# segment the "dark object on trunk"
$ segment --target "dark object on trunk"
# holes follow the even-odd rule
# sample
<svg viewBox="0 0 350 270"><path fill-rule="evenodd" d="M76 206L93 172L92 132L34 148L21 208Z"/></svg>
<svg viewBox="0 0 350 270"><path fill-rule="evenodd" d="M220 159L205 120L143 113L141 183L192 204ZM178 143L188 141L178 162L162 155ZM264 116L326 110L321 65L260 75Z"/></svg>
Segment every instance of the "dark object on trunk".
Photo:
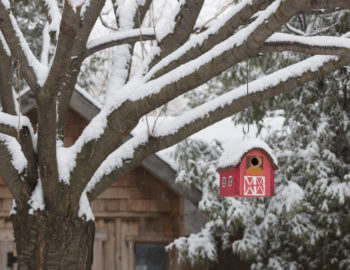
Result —
<svg viewBox="0 0 350 270"><path fill-rule="evenodd" d="M13 254L13 252L8 252L7 255L7 267L13 268L13 264L16 263L17 263L17 256L16 258Z"/></svg>

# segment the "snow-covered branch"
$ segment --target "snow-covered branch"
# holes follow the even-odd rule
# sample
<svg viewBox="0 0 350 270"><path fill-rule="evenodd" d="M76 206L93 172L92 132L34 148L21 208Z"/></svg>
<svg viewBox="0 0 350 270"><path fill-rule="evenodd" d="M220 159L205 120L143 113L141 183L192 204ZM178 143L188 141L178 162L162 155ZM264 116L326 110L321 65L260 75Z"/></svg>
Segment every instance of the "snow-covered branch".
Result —
<svg viewBox="0 0 350 270"><path fill-rule="evenodd" d="M26 188L30 189L36 184L35 182L37 178L37 172L35 152L36 152L36 137L31 123L28 117L21 115L19 122L19 117L16 115L11 115L0 111L0 136L7 142L13 144L14 150L10 153L19 153L21 154L16 154L17 158L23 156L26 161L26 173L25 178L29 180L26 183ZM20 171L17 173L21 173ZM33 183L33 179L35 180Z"/></svg>
<svg viewBox="0 0 350 270"><path fill-rule="evenodd" d="M141 29L134 29L122 31L107 35L96 39L91 41L87 45L86 51L84 54L84 58L85 58L98 51L112 47L124 44L133 44L140 41L140 32L142 35L142 41L149 40L155 40L154 32L152 28L143 28Z"/></svg>
<svg viewBox="0 0 350 270"><path fill-rule="evenodd" d="M24 185L23 181L20 176L23 172L27 166L27 161L22 151L21 152L21 147L15 138L0 133L0 156L1 160L0 165L0 175L3 180L16 200L23 198L22 189Z"/></svg>
<svg viewBox="0 0 350 270"><path fill-rule="evenodd" d="M308 81L313 80L322 75L327 74L341 67L350 62L350 58L340 58L333 56L315 56L275 72L250 83L250 94L246 96L246 86L239 87L186 113L170 120L155 128L154 133L148 136L146 129L125 143L108 157L97 171L88 186L89 195L90 201L95 198L117 179L126 174L136 167L140 162L150 154L175 144L179 142L198 131L214 123L241 111L248 107L259 103L279 94L292 90Z"/></svg>
<svg viewBox="0 0 350 270"><path fill-rule="evenodd" d="M195 1L189 0L186 0L177 2L177 8L173 8L172 17L174 17L171 21L172 23L165 26L163 31L157 33L157 40L160 40L159 49L160 47L160 53L152 60L151 66L160 61L164 57L174 51L185 43L188 39L192 33L196 22L202 8L204 0Z"/></svg>
<svg viewBox="0 0 350 270"><path fill-rule="evenodd" d="M20 130L25 127L26 127L30 130L31 134L34 134L29 118L25 116L21 116L21 120L19 124L18 121L18 117L19 116L7 114L9 113L0 112L0 133L1 133L14 137L16 137L18 132L18 126Z"/></svg>
<svg viewBox="0 0 350 270"><path fill-rule="evenodd" d="M0 30L0 50L3 50L5 55L5 52L7 56L11 56L11 53L10 48L9 48L3 35Z"/></svg>
<svg viewBox="0 0 350 270"><path fill-rule="evenodd" d="M15 19L10 9L10 3L6 0L0 0L0 29L4 37L7 44L11 51L13 58L14 58L20 61L23 73L26 80L28 84L32 89L36 89L36 87L42 85L45 80L47 73L47 67L43 66L36 58L29 47L26 40Z"/></svg>
<svg viewBox="0 0 350 270"><path fill-rule="evenodd" d="M233 35L240 26L248 22L248 21L256 12L265 8L274 1L270 0L269 1L263 0L255 0L257 1L244 0L233 7L231 11L220 19L218 19L216 23L211 25L208 29L198 34L194 34L189 41L168 56L163 59L150 70L149 75L158 77L175 68L198 57L213 48L214 46Z"/></svg>
<svg viewBox="0 0 350 270"><path fill-rule="evenodd" d="M72 171L73 179L83 179L77 176L84 172L85 177L88 173L92 175L98 167L109 154L121 144L143 115L204 83L249 56L255 55L268 37L272 35L273 29L277 30L290 19L292 15L300 11L300 6L294 6L294 1L289 0L285 1L276 1L260 14L256 20L248 26L214 47L210 50L197 58L175 69L156 79L152 80L152 70L141 81L131 82L108 98L102 111L99 115L98 128L93 128L96 123L92 121L77 142L72 157L77 158L78 162L77 169ZM124 122L124 129L119 129L118 124ZM95 155L93 159L87 158L91 156L91 150ZM175 57L176 51L169 56ZM288 8L289 13L284 12ZM160 62L159 66L165 64ZM94 129L92 133L90 127Z"/></svg>
<svg viewBox="0 0 350 270"><path fill-rule="evenodd" d="M58 6L57 0L44 0L44 6L45 6L47 10L47 14L50 20L49 27L49 32L58 32L61 20L61 14L59 9Z"/></svg>
<svg viewBox="0 0 350 270"><path fill-rule="evenodd" d="M292 51L305 53L312 54L329 55L350 56L350 39L341 37L323 36L316 36L310 37L291 35L290 34L276 33L266 40L261 50L263 52L273 52Z"/></svg>

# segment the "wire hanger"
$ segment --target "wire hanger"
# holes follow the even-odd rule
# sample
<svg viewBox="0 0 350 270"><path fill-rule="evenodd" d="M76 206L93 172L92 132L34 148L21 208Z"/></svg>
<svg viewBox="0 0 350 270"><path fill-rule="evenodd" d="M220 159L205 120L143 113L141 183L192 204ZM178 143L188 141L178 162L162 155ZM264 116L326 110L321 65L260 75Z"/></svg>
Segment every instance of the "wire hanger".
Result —
<svg viewBox="0 0 350 270"><path fill-rule="evenodd" d="M247 129L246 131L244 125L242 129L244 136L244 137L249 133L250 127L250 118L249 101L249 96L248 98L249 92L249 64L248 51L248 47L246 42L246 91L247 89L246 97L246 104L248 112L248 118Z"/></svg>

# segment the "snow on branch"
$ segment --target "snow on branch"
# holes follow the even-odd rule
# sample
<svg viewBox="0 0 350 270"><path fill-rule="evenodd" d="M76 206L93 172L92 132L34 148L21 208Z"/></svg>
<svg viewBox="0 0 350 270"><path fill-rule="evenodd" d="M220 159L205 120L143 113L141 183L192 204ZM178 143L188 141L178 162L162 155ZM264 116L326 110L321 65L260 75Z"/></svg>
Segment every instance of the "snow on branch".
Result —
<svg viewBox="0 0 350 270"><path fill-rule="evenodd" d="M49 32L53 32L51 31L58 32L59 30L59 28L61 20L61 14L59 9L58 6L57 0L45 0L45 7L46 5L48 15L51 21L49 25Z"/></svg>
<svg viewBox="0 0 350 270"><path fill-rule="evenodd" d="M11 52L7 44L3 35L1 31L0 32L0 43L2 47L8 56L11 56Z"/></svg>
<svg viewBox="0 0 350 270"><path fill-rule="evenodd" d="M18 129L18 116L12 115L2 112L0 112L0 124L9 126ZM30 121L28 117L24 116L21 116L20 126L19 127L22 128L25 126L29 128L30 129L32 129L32 126Z"/></svg>
<svg viewBox="0 0 350 270"><path fill-rule="evenodd" d="M214 261L217 259L216 243L216 239L213 237L215 228L215 221L211 221L206 223L205 227L201 229L199 233L189 235L188 237L180 237L173 242L166 246L166 251L170 251L175 248L179 253L179 260L182 262L187 262L189 258L191 263L194 266L196 262L209 260Z"/></svg>
<svg viewBox="0 0 350 270"><path fill-rule="evenodd" d="M0 142L4 144L6 146L11 157L11 163L16 170L17 170L18 174L21 174L27 166L27 160L24 155L21 149L21 147L17 140L11 136L6 135L4 134L0 134Z"/></svg>
<svg viewBox="0 0 350 270"><path fill-rule="evenodd" d="M0 167L1 177L8 187L11 193L17 201L21 199L22 193L23 182L21 174L27 166L27 160L26 160L19 144L13 137L2 134L0 134L0 160L1 158Z"/></svg>
<svg viewBox="0 0 350 270"><path fill-rule="evenodd" d="M233 65L243 60L246 56L241 52L246 50L245 43L247 39L257 39L261 44L272 34L271 29L277 28L284 24L289 17L279 13L287 7L293 4L292 0L282 1L278 0L273 2L270 6L260 13L257 19L248 26L217 45L202 55L195 59L186 63L158 78L147 82L152 76L147 75L139 80L136 79L130 82L121 89L107 99L105 104L98 116L90 123L73 146L69 151L72 158L69 174L74 169L75 163L75 159L79 153L89 151L86 144L101 144L100 136L107 136L112 129L106 129L106 127L113 126L113 121L132 108L134 103L140 109L131 113L129 120L131 129L142 116L155 108L196 87ZM101 156L107 156L114 150L109 148L107 149L102 146L97 151L102 151ZM128 135L129 129L123 129L124 133L120 133L118 137L124 137ZM291 9L289 16L291 16L300 9ZM276 16L282 19L276 23ZM259 44L255 44L257 53ZM97 143L89 143L94 139ZM207 71L211 70L216 69L212 72Z"/></svg>
<svg viewBox="0 0 350 270"><path fill-rule="evenodd" d="M31 124L29 119L25 116L21 116L21 119L19 127L18 124L18 116L12 115L2 112L0 112L0 133L2 133L13 137L17 137L18 133L18 127L21 131L22 128L27 127L31 134L33 138L34 135L34 131Z"/></svg>
<svg viewBox="0 0 350 270"><path fill-rule="evenodd" d="M75 13L78 7L79 8L80 8L84 6L88 6L90 4L90 0L69 0L67 1L70 6L71 6L74 11ZM82 12L82 16L84 13L85 12Z"/></svg>
<svg viewBox="0 0 350 270"><path fill-rule="evenodd" d="M90 192L95 186L104 176L112 173L115 169L120 168L124 165L124 163L134 158L134 153L137 148L147 143L149 138L149 137L146 131L137 134L131 138L125 143L120 147L109 155L106 159L100 166L91 179L86 188L86 192Z"/></svg>
<svg viewBox="0 0 350 270"><path fill-rule="evenodd" d="M235 48L242 45L252 33L258 34L258 27L266 21L277 9L280 5L281 1L279 0L272 4L263 12L259 16L254 22L231 37L215 46L210 50L199 57L182 65L158 78L148 82L156 71L152 69L149 73L145 75L141 82L134 82L127 85L113 97L106 102L106 107L111 111L118 108L127 100L134 101L140 100L153 95L158 94L168 86L172 84L178 83L187 76L193 75L198 73L198 70L212 64L214 59L220 57L225 53L231 51ZM175 52L169 55L169 57L174 57L173 61L182 55ZM160 68L165 64L162 60L159 64L162 64Z"/></svg>
<svg viewBox="0 0 350 270"><path fill-rule="evenodd" d="M317 36L309 37L280 33L276 33L266 40L263 47L261 51L266 52L275 52L290 51L294 51L313 54L332 55L346 56L350 56L350 39L342 37L322 36Z"/></svg>
<svg viewBox="0 0 350 270"><path fill-rule="evenodd" d="M153 136L158 137L164 137L176 134L182 129L186 129L186 127L190 126L194 127L198 121L200 122L205 119L210 117L212 113L214 114L220 111L224 114L218 119L212 120L208 118L209 123L213 123L224 118L229 116L234 113L237 109L241 110L248 106L252 105L252 99L258 97L262 102L261 98L267 99L275 95L283 89L283 92L294 88L299 84L315 78L320 75L321 70L330 68L334 70L343 65L337 64L340 62L338 57L334 56L315 56L292 65L265 76L254 81L249 84L249 90L250 94L247 97L246 90L246 84L240 87L230 91L179 116L174 118L156 129ZM269 95L264 97L258 95L263 93L274 92ZM245 97L249 103L244 102ZM312 78L310 78L310 74L314 74ZM193 128L197 131L199 128ZM292 79L295 83L291 83ZM237 107L232 105L240 105ZM202 124L200 128L203 128Z"/></svg>
<svg viewBox="0 0 350 270"><path fill-rule="evenodd" d="M91 41L87 44L87 49L83 57L87 57L92 54L98 51L109 48L115 46L125 44L132 44L140 41L140 31L142 34L142 40L151 40L155 39L154 32L152 28L144 28L140 29L135 29L127 30L108 35L95 39Z"/></svg>
<svg viewBox="0 0 350 270"><path fill-rule="evenodd" d="M156 152L179 142L187 137L204 128L233 114L243 110L248 106L252 106L279 94L293 89L305 82L315 79L321 75L331 72L349 62L349 60L340 59L334 56L315 56L280 70L256 80L250 83L250 93L248 97L246 95L246 85L234 89L223 95L177 117L171 119L167 122L163 121L161 125L157 127L150 136L146 129L137 134L112 153L101 165L92 178L88 185L87 190L93 199L117 178L119 172L121 175L125 166L131 166L129 164L141 161L148 156L152 152ZM113 173L114 177L107 177Z"/></svg>
<svg viewBox="0 0 350 270"><path fill-rule="evenodd" d="M152 78L153 75L163 68L167 66L171 63L177 60L188 52L192 49L202 44L212 36L216 34L222 27L224 27L227 22L236 15L242 10L248 6L251 6L251 0L245 0L234 6L230 13L224 16L215 23L211 25L208 29L198 34L193 35L190 40L178 49L164 58L151 69L146 76L146 80Z"/></svg>
<svg viewBox="0 0 350 270"><path fill-rule="evenodd" d="M11 51L12 55L21 61L22 70L24 71L24 75L26 80L30 87L34 89L38 84L42 86L48 74L48 68L40 63L36 58L29 47L26 40L15 19L10 9L9 2L4 0L0 0L0 29Z"/></svg>

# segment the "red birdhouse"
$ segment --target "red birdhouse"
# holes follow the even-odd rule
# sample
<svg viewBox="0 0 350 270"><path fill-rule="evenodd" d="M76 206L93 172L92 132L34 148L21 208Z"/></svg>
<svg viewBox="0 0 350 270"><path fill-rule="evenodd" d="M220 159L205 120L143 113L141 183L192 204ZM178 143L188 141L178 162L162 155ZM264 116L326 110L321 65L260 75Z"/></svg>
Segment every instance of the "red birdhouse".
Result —
<svg viewBox="0 0 350 270"><path fill-rule="evenodd" d="M220 159L218 171L220 174L220 197L269 197L274 195L274 172L277 168L276 158L273 156L272 151L267 144L260 140L254 139L244 141L237 146L232 145L227 148Z"/></svg>

